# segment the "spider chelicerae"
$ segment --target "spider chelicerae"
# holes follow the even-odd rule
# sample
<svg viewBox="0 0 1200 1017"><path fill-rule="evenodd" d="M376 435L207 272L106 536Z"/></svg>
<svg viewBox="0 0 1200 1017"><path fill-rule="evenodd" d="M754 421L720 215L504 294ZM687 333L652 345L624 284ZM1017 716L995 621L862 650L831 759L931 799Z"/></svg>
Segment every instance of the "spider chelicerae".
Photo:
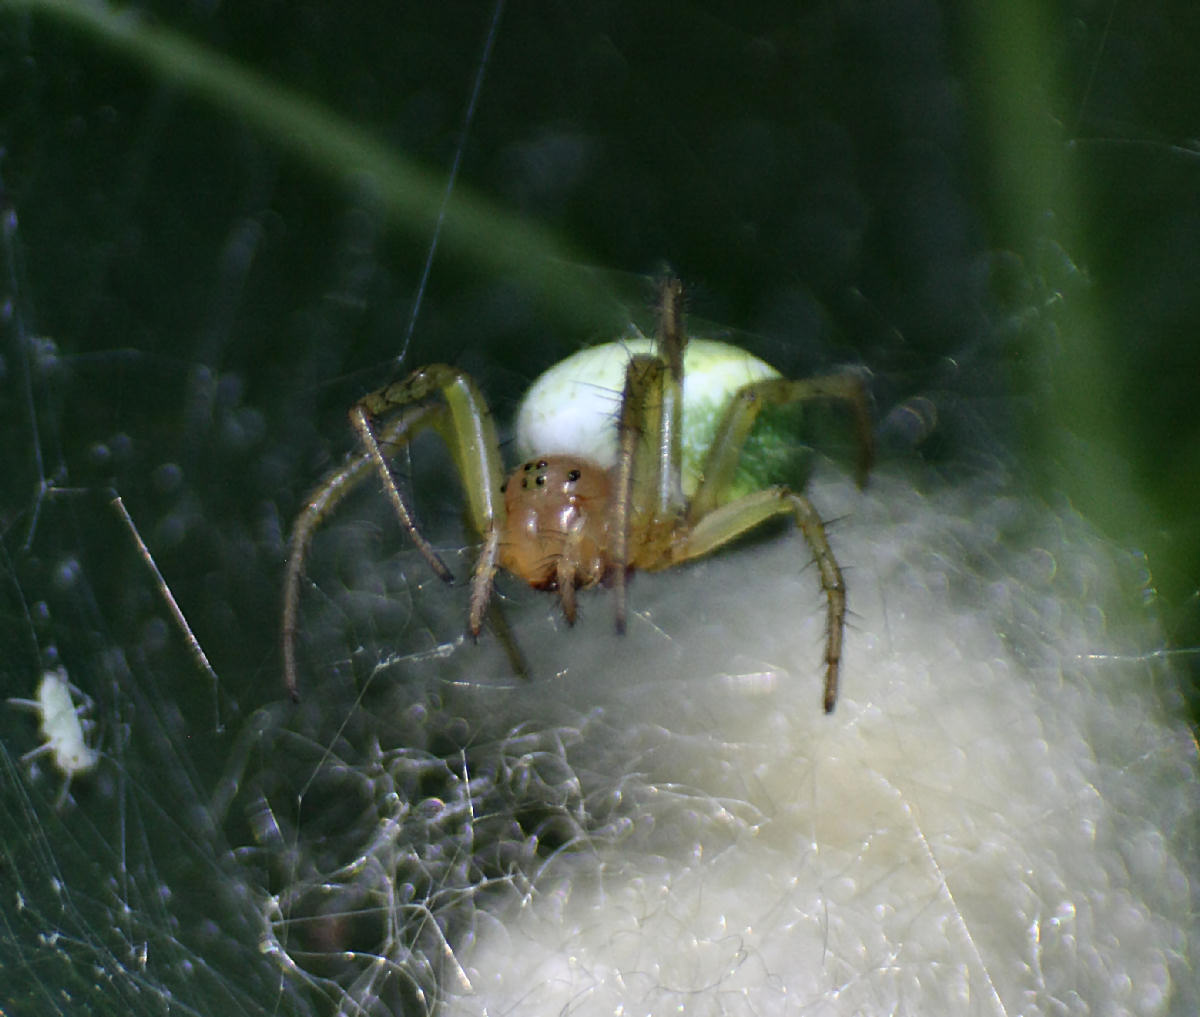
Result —
<svg viewBox="0 0 1200 1017"><path fill-rule="evenodd" d="M790 515L810 546L827 602L823 708L829 713L836 704L846 608L845 584L818 512L804 493L776 483L748 490L739 465L763 408L818 401L841 403L852 412L859 449L857 482L864 485L873 453L867 397L861 376L849 372L792 381L738 347L706 339L687 340L683 318L683 289L678 279L666 278L659 286L657 340L635 339L588 348L550 369L531 389L518 418L518 443L537 450L504 479L495 423L478 386L465 372L445 364L432 364L363 397L349 412L361 449L313 490L293 526L285 582L281 640L285 677L290 696L298 698L295 645L301 583L308 547L318 526L351 489L371 475L378 476L401 525L436 575L450 582L454 576L416 525L409 502L395 481L386 453L432 427L444 438L465 490L467 513L483 544L470 583L468 631L477 637L488 614L496 572L502 568L540 589L556 591L568 623L576 618L576 591L604 583L613 589L617 632L625 631L629 573L664 569L711 553L771 519ZM622 365L619 404L597 414L584 409L587 393L614 391L603 383L602 363ZM693 418L709 422L699 439L683 437Z"/></svg>

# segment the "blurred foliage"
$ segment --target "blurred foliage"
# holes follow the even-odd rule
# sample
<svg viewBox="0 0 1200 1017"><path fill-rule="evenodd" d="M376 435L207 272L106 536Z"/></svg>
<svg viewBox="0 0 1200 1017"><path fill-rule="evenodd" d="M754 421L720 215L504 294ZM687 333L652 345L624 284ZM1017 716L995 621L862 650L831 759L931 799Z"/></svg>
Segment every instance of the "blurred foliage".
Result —
<svg viewBox="0 0 1200 1017"><path fill-rule="evenodd" d="M330 414L378 376L344 387L325 380L393 357L438 214L440 246L409 361L449 348L479 369L530 375L546 361L641 314L646 291L637 278L668 261L693 285L695 310L743 329L786 371L802 373L830 361L862 359L876 374L881 416L910 398L933 396L941 428L924 452L954 461L997 456L1017 463L1048 497L1063 493L1117 541L1145 549L1175 647L1200 646L1200 528L1193 525L1200 432L1191 409L1200 376L1195 277L1200 248L1195 127L1197 14L1192 6L1029 2L992 6L805 4L588 4L371 6L146 4L132 11L59 0L7 2L7 94L19 97L6 114L5 183L22 216L39 312L52 333L83 352L82 336L103 321L109 344L238 373L255 394L317 389ZM477 74L480 86L455 191L443 210L446 172L456 159ZM342 315L303 304L305 292L352 288ZM267 427L303 441L282 402ZM105 390L85 420L114 415ZM219 308L223 275L237 303Z"/></svg>

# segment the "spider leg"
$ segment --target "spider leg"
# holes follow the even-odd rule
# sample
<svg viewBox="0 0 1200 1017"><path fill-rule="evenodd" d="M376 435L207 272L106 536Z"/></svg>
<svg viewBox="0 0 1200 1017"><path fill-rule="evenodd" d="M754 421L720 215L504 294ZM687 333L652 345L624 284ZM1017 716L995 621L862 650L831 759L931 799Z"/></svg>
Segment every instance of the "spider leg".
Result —
<svg viewBox="0 0 1200 1017"><path fill-rule="evenodd" d="M479 389L467 374L446 364L434 364L418 370L407 378L364 396L351 415L360 409L371 419L379 419L404 407L433 401L438 410L429 423L438 430L452 455L464 488L469 516L477 533L486 537L492 528L502 528L505 510L501 490L503 480L498 441L492 416Z"/></svg>
<svg viewBox="0 0 1200 1017"><path fill-rule="evenodd" d="M678 544L672 564L706 555L775 516L791 514L808 544L818 568L821 588L827 599L825 654L825 677L823 701L825 713L832 712L837 699L846 605L846 590L841 570L833 554L820 516L808 498L785 487L779 486L756 492L716 508L684 532L682 542Z"/></svg>
<svg viewBox="0 0 1200 1017"><path fill-rule="evenodd" d="M370 461L381 480L398 520L413 543L437 576L447 582L453 582L453 574L437 554L432 545L420 532L404 497L397 486L389 465L377 439L369 415L359 403L351 411L350 418Z"/></svg>
<svg viewBox="0 0 1200 1017"><path fill-rule="evenodd" d="M284 673L287 690L292 701L299 701L295 652L295 637L298 624L300 586L309 547L316 529L341 501L372 473L374 463L369 455L360 453L348 457L345 463L327 476L310 495L294 524L290 539L284 585L284 600L281 630L281 641ZM406 433L416 429L433 410L432 406L418 406L390 422L382 431L377 442L387 445L400 441Z"/></svg>
<svg viewBox="0 0 1200 1017"><path fill-rule="evenodd" d="M652 522L680 518L686 505L682 491L682 439L683 359L687 340L683 319L683 288L679 280L668 276L660 284L658 342L657 356L633 356L627 367L618 425L618 455L613 495L611 560L617 632L625 631L627 607L627 576L631 558L631 535L649 533Z"/></svg>
<svg viewBox="0 0 1200 1017"><path fill-rule="evenodd" d="M472 577L468 625L469 632L473 637L477 637L482 628L484 618L487 613L494 585L500 546L500 528L492 527L484 537L484 543Z"/></svg>
<svg viewBox="0 0 1200 1017"><path fill-rule="evenodd" d="M435 572L447 580L453 577L418 530L373 435L370 420L398 407L439 398L438 412L430 421L438 429L452 454L462 480L473 525L485 542L472 576L468 629L473 637L479 634L492 592L504 516L499 448L492 416L477 386L465 373L442 363L418 370L404 380L367 395L351 412L351 418L379 473L400 522Z"/></svg>
<svg viewBox="0 0 1200 1017"><path fill-rule="evenodd" d="M350 412L350 419L364 450L327 477L310 496L293 527L285 578L282 643L285 678L290 697L298 699L294 643L298 622L300 581L307 552L316 528L347 494L373 472L379 477L399 522L434 572L443 579L452 582L452 574L417 527L410 508L396 484L382 448L408 442L427 427L434 427L446 442L464 486L469 514L476 530L484 539L484 548L473 575L469 627L474 635L480 630L490 597L504 518L498 442L490 413L475 383L463 372L444 364L435 364L363 397Z"/></svg>
<svg viewBox="0 0 1200 1017"><path fill-rule="evenodd" d="M666 365L655 357L638 356L631 359L628 365L618 424L618 456L612 495L613 500L610 525L612 584L615 606L615 623L618 634L625 632L627 605L627 577L631 556L630 549L631 531L642 524L651 507L644 505L641 493L658 487L660 461L656 455L655 440L662 430L657 426L662 404L653 401L656 390L660 392Z"/></svg>
<svg viewBox="0 0 1200 1017"><path fill-rule="evenodd" d="M856 477L859 487L865 486L874 455L874 446L867 395L862 379L853 373L798 379L773 378L751 383L742 388L732 400L719 425L707 455L700 484L687 508L687 522L694 524L726 500L746 441L763 407L814 401L842 403L847 406L852 414L859 451Z"/></svg>
<svg viewBox="0 0 1200 1017"><path fill-rule="evenodd" d="M660 406L657 416L658 441L653 451L646 450L655 459L653 489L656 495L655 511L658 518L669 518L681 514L685 503L682 488L683 365L687 337L684 325L682 284L677 278L667 277L661 282L658 335L658 353L666 368L655 388L647 391L647 399L658 402Z"/></svg>
<svg viewBox="0 0 1200 1017"><path fill-rule="evenodd" d="M496 601L491 601L487 611L487 620L493 633L499 641L505 653L513 674L520 680L529 680L531 674L529 664L516 639L501 607Z"/></svg>

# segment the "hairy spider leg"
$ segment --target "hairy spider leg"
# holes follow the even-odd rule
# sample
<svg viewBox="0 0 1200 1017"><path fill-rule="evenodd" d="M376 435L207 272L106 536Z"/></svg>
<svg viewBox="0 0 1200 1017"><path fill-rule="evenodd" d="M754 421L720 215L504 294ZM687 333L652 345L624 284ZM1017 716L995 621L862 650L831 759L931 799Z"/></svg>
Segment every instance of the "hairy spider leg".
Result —
<svg viewBox="0 0 1200 1017"><path fill-rule="evenodd" d="M640 485L644 491L647 466L658 463L655 456L645 454L647 441L653 442L658 432L653 423L661 414L661 401L655 406L647 406L656 389L661 390L665 366L661 360L646 356L638 356L629 360L618 423L618 449L610 527L611 582L614 596L615 624L618 633L624 633L626 628L628 571L630 566L630 540L633 523L633 502L635 491Z"/></svg>
<svg viewBox="0 0 1200 1017"><path fill-rule="evenodd" d="M434 401L435 412L424 425L435 427L451 453L464 488L470 520L477 533L494 543L505 516L503 500L500 496L503 479L496 429L485 399L473 380L465 372L445 364L433 364L415 371L411 376L364 396L350 412L351 421L376 467L403 526L422 550L434 571L449 573L412 524L412 516L393 479L386 460L375 439L373 422L411 405ZM494 551L491 556L491 574L495 572Z"/></svg>
<svg viewBox="0 0 1200 1017"><path fill-rule="evenodd" d="M802 379L768 378L743 386L731 401L718 427L706 456L700 483L688 505L687 520L691 525L727 501L745 444L762 409L766 407L818 401L843 403L851 410L859 452L856 468L856 482L860 488L865 487L874 456L874 446L867 395L862 379L851 373Z"/></svg>
<svg viewBox="0 0 1200 1017"><path fill-rule="evenodd" d="M683 318L683 289L679 279L667 278L660 284L658 342L656 356L635 356L628 363L618 423L618 455L613 496L611 559L617 633L625 632L627 611L627 576L632 562L630 548L631 532L637 530L639 552L652 545L656 552L664 539L668 541L683 515L685 503L682 491L682 415L683 357L686 340Z"/></svg>
<svg viewBox="0 0 1200 1017"><path fill-rule="evenodd" d="M309 547L315 531L338 504L376 469L371 456L364 452L351 454L344 463L325 477L309 496L293 527L290 539L284 586L284 600L281 640L284 674L288 694L293 701L299 700L295 654L295 637L298 624L300 586ZM417 406L389 422L379 436L378 444L388 445L402 441L406 433L419 429L420 421L434 410L432 406ZM442 564L445 578L450 578L448 569Z"/></svg>
<svg viewBox="0 0 1200 1017"><path fill-rule="evenodd" d="M825 713L832 712L837 698L846 604L846 591L843 577L827 539L824 525L819 514L808 498L782 485L755 492L721 506L700 519L695 526L685 531L684 538L677 546L673 564L704 556L773 518L790 513L810 547L819 570L821 587L827 599L824 694L823 701Z"/></svg>
<svg viewBox="0 0 1200 1017"><path fill-rule="evenodd" d="M352 409L349 417L365 451L329 475L311 495L296 523L289 548L282 635L285 678L290 696L298 700L294 645L298 616L299 589L305 556L315 529L340 501L372 472L378 475L400 523L437 576L451 582L454 577L416 525L411 509L396 483L382 448L410 442L430 426L438 432L449 450L463 484L471 523L484 543L472 577L468 628L477 637L487 613L496 571L505 510L500 494L502 476L498 443L493 419L477 386L464 372L445 364L434 364L416 371L407 378L365 395Z"/></svg>
<svg viewBox="0 0 1200 1017"><path fill-rule="evenodd" d="M684 321L682 283L676 278L668 277L661 284L658 327L658 355L666 366L656 396L662 408L656 416L659 438L656 449L646 449L646 455L652 457L653 484L648 484L646 490L656 491L655 513L660 519L680 515L685 505L682 487L682 446L684 354L687 338Z"/></svg>
<svg viewBox="0 0 1200 1017"><path fill-rule="evenodd" d="M873 457L873 443L867 399L862 379L848 374L797 380L767 379L747 385L739 391L726 410L707 455L701 482L687 509L685 523L686 539L675 548L676 562L702 556L776 516L791 513L809 545L819 570L821 587L827 599L824 704L825 713L831 712L836 704L847 596L843 576L829 545L822 519L807 497L780 485L729 502L728 495L745 441L763 407L811 401L845 402L853 414L859 447L857 478L860 487L865 485Z"/></svg>

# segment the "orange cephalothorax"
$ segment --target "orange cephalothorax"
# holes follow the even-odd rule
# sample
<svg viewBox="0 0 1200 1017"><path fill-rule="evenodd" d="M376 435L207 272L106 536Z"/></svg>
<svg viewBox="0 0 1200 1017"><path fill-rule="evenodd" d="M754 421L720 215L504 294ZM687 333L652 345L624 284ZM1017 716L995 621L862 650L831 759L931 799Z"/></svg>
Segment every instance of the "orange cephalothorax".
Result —
<svg viewBox="0 0 1200 1017"><path fill-rule="evenodd" d="M559 588L566 576L574 587L585 588L602 581L607 567L607 523L611 484L608 470L589 460L559 455L528 460L510 474L504 486L507 521L500 549L499 565L537 588Z"/></svg>

